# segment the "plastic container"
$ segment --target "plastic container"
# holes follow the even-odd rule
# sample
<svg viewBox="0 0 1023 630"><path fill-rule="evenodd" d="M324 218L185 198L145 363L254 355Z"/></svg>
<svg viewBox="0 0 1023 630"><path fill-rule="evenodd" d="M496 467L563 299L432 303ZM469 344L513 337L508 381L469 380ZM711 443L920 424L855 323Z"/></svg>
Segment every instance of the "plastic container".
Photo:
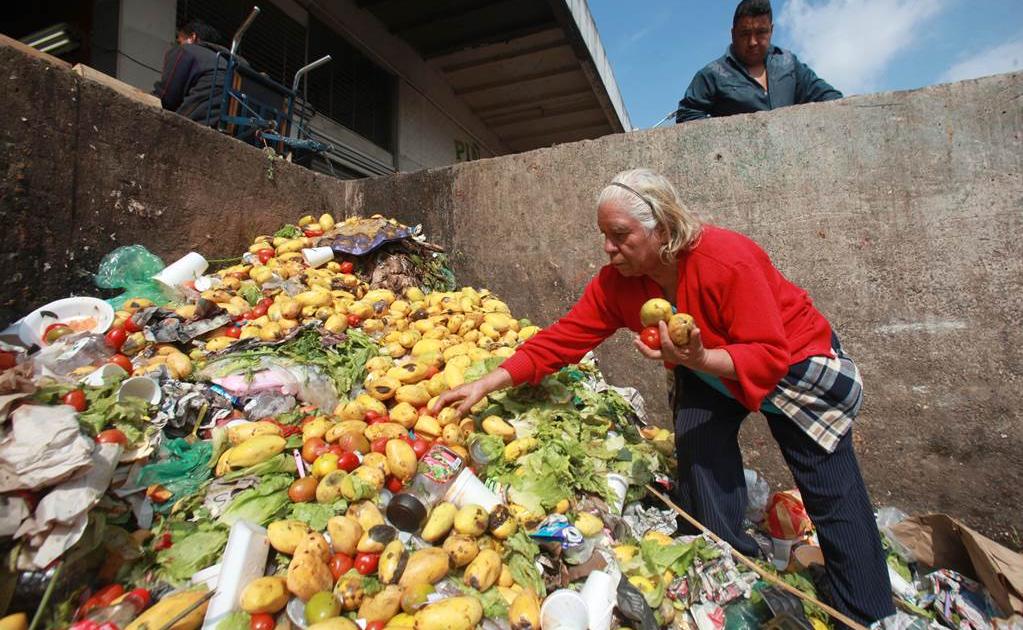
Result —
<svg viewBox="0 0 1023 630"><path fill-rule="evenodd" d="M592 555L597 543L597 537L584 538L580 541L572 544L563 543L562 548L562 557L566 564L577 565L582 564L588 561Z"/></svg>
<svg viewBox="0 0 1023 630"><path fill-rule="evenodd" d="M262 527L243 520L235 523L231 528L226 547L221 559L221 568L216 591L209 604L203 623L203 628L212 629L229 613L236 609L243 589L252 581L264 575L269 549L269 543L266 530Z"/></svg>
<svg viewBox="0 0 1023 630"><path fill-rule="evenodd" d="M125 380L121 385L118 391L118 399L123 400L127 398L139 398L145 400L154 405L159 404L162 398L162 393L159 384L155 379L144 376L137 376Z"/></svg>
<svg viewBox="0 0 1023 630"><path fill-rule="evenodd" d="M580 593L588 611L589 625L590 630L606 630L610 627L614 607L617 602L617 588L618 578L603 571L595 570L590 573Z"/></svg>
<svg viewBox="0 0 1023 630"><path fill-rule="evenodd" d="M315 268L327 263L333 259L334 253L331 247L326 247L306 248L301 250L302 255L304 260L309 267Z"/></svg>
<svg viewBox="0 0 1023 630"><path fill-rule="evenodd" d="M444 499L460 508L474 504L482 507L489 512L493 511L497 506L502 504L501 498L490 489L468 468L462 470L448 488Z"/></svg>
<svg viewBox="0 0 1023 630"><path fill-rule="evenodd" d="M149 606L151 599L149 591L142 588L131 590L119 603L92 610L86 616L86 620L99 624L109 623L119 628L124 628L133 620L140 615L143 610Z"/></svg>
<svg viewBox="0 0 1023 630"><path fill-rule="evenodd" d="M790 540L786 539L772 538L773 549L772 547L773 565L779 570L785 570L789 565L791 558L791 552L793 547L802 542L802 539L794 539Z"/></svg>
<svg viewBox="0 0 1023 630"><path fill-rule="evenodd" d="M394 496L388 505L386 512L387 518L397 529L407 532L417 532L421 528L433 506L441 501L456 478L464 469L465 463L457 453L440 444L436 444L423 456L418 465L417 474L410 480L404 491Z"/></svg>
<svg viewBox="0 0 1023 630"><path fill-rule="evenodd" d="M22 319L18 325L18 337L27 346L37 345L44 346L43 335L46 328L55 323L67 323L77 332L89 331L99 333L106 331L114 321L114 310L111 305L100 299L88 297L71 297L51 302L30 313Z"/></svg>
<svg viewBox="0 0 1023 630"><path fill-rule="evenodd" d="M580 593L567 589L560 589L549 595L544 601L540 611L541 627L545 630L587 630L589 619L586 603Z"/></svg>
<svg viewBox="0 0 1023 630"><path fill-rule="evenodd" d="M623 509L628 488L628 480L622 475L615 473L609 473L606 478L608 485L617 498L615 504L611 506L616 514L621 514Z"/></svg>
<svg viewBox="0 0 1023 630"><path fill-rule="evenodd" d="M201 585L205 585L208 590L212 591L216 589L220 574L222 565L218 563L200 571L194 574L191 579L191 583L196 586Z"/></svg>
<svg viewBox="0 0 1023 630"><path fill-rule="evenodd" d="M190 252L152 277L165 291L174 294L185 281L194 281L204 274L209 265L203 256L195 252Z"/></svg>
<svg viewBox="0 0 1023 630"><path fill-rule="evenodd" d="M93 387L104 387L128 375L124 369L117 365L108 363L101 366L89 374L81 380L82 383Z"/></svg>

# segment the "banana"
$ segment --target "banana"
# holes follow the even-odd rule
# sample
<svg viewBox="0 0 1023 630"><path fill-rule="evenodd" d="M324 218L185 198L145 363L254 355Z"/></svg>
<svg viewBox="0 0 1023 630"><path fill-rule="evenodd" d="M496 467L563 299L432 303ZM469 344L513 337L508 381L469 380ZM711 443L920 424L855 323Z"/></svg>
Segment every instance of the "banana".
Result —
<svg viewBox="0 0 1023 630"><path fill-rule="evenodd" d="M505 540L514 535L517 530L517 521L511 515L508 509L505 505L498 505L489 516L488 525L489 532L496 538L500 540Z"/></svg>
<svg viewBox="0 0 1023 630"><path fill-rule="evenodd" d="M467 567L463 578L465 583L478 591L483 592L490 588L497 580L500 575L502 565L500 556L495 550L487 549L480 552L472 562Z"/></svg>
<svg viewBox="0 0 1023 630"><path fill-rule="evenodd" d="M539 446L538 440L532 437L515 439L504 448L504 459L509 462L515 461L523 455L535 449Z"/></svg>
<svg viewBox="0 0 1023 630"><path fill-rule="evenodd" d="M512 630L540 630L540 604L536 592L531 588L527 588L518 594L512 602L509 608L509 620Z"/></svg>
<svg viewBox="0 0 1023 630"><path fill-rule="evenodd" d="M228 465L232 468L245 468L262 462L282 452L286 444L286 440L278 435L256 435L230 449L230 454L227 459Z"/></svg>
<svg viewBox="0 0 1023 630"><path fill-rule="evenodd" d="M468 565L478 556L480 550L474 537L461 534L454 534L447 537L442 548L450 556L452 567L459 568Z"/></svg>
<svg viewBox="0 0 1023 630"><path fill-rule="evenodd" d="M407 564L409 556L403 544L400 540L396 539L389 542L384 549L379 561L378 570L378 576L384 584L394 584L399 580Z"/></svg>
<svg viewBox="0 0 1023 630"><path fill-rule="evenodd" d="M429 516L424 526L421 536L427 542L434 543L445 537L452 529L458 508L451 503L447 502L442 502L434 507Z"/></svg>
<svg viewBox="0 0 1023 630"><path fill-rule="evenodd" d="M470 504L463 507L456 512L454 519L454 528L458 533L470 535L475 537L479 536L485 532L489 521L489 517L485 509L478 505Z"/></svg>

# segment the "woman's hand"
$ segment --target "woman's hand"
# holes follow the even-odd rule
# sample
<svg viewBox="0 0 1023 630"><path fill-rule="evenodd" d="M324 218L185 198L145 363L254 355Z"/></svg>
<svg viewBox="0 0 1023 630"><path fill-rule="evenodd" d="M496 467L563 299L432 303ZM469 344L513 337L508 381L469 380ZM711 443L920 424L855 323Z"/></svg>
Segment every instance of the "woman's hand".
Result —
<svg viewBox="0 0 1023 630"><path fill-rule="evenodd" d="M706 361L707 350L703 344L699 328L694 325L690 332L688 343L683 346L676 346L672 341L668 333L667 323L661 320L658 324L661 346L659 350L651 348L641 341L639 335L634 335L634 343L643 355L650 359L682 366L692 369L701 369Z"/></svg>
<svg viewBox="0 0 1023 630"><path fill-rule="evenodd" d="M512 385L512 379L508 372L502 368L498 367L480 379L471 383L466 383L460 386L442 393L429 409L431 413L436 414L445 407L454 407L460 417L467 415L472 407L491 392Z"/></svg>
<svg viewBox="0 0 1023 630"><path fill-rule="evenodd" d="M676 365L681 365L690 369L705 372L722 378L737 379L734 363L729 353L722 348L709 349L704 346L699 328L694 325L690 332L688 343L682 346L676 346L669 336L666 322L662 321L658 324L661 343L661 350L651 349L642 342L638 335L634 335L634 343L641 353L647 358Z"/></svg>

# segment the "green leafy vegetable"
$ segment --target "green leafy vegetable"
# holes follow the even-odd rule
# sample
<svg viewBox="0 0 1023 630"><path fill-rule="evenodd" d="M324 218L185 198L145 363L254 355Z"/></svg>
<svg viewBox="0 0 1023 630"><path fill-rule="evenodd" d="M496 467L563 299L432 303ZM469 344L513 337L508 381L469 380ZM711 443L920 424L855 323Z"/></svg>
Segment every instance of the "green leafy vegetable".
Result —
<svg viewBox="0 0 1023 630"><path fill-rule="evenodd" d="M173 523L169 526L172 537L172 546L157 553L157 563L164 579L176 585L186 582L197 572L215 564L219 559L228 539L228 528L206 522L198 525L191 523Z"/></svg>
<svg viewBox="0 0 1023 630"><path fill-rule="evenodd" d="M347 509L347 502L343 499L331 504L325 504L304 502L302 503L296 503L292 505L288 518L305 522L312 529L316 531L323 531L326 527L329 519L338 514L343 514Z"/></svg>
<svg viewBox="0 0 1023 630"><path fill-rule="evenodd" d="M85 394L88 406L86 410L78 413L78 422L87 433L93 436L110 427L120 429L126 436L130 445L138 445L145 437L145 432L151 428L148 414L150 406L148 402L137 398L128 398L120 402L116 396L121 382L115 382L103 387L80 387ZM47 404L57 404L65 394L77 388L64 384L52 384L41 387L34 395L34 399Z"/></svg>
<svg viewBox="0 0 1023 630"><path fill-rule="evenodd" d="M546 592L543 580L535 564L535 560L540 553L540 549L521 528L513 535L504 542L504 559L516 583L524 587L532 587L541 598L545 596Z"/></svg>
<svg viewBox="0 0 1023 630"><path fill-rule="evenodd" d="M234 497L231 502L219 517L219 521L229 526L240 520L247 520L261 525L265 525L283 513L291 503L287 490L293 480L292 475L267 475L262 478L258 486L243 491Z"/></svg>
<svg viewBox="0 0 1023 630"><path fill-rule="evenodd" d="M216 626L216 630L250 630L251 617L250 614L243 611L232 611L222 618Z"/></svg>
<svg viewBox="0 0 1023 630"><path fill-rule="evenodd" d="M482 593L460 581L456 581L455 584L464 594L474 597L479 600L483 608L483 614L485 618L492 619L506 619L508 615L509 605L497 588L491 588Z"/></svg>
<svg viewBox="0 0 1023 630"><path fill-rule="evenodd" d="M305 234L298 226L287 224L273 235L276 237L292 239L301 237Z"/></svg>
<svg viewBox="0 0 1023 630"><path fill-rule="evenodd" d="M250 306L255 306L263 296L258 286L252 282L243 282L238 289L238 295L245 299Z"/></svg>
<svg viewBox="0 0 1023 630"><path fill-rule="evenodd" d="M273 457L258 464L245 468L228 472L221 477L222 481L229 482L247 476L260 476L286 473L291 474L295 473L297 469L295 461L293 457L287 453L281 453Z"/></svg>

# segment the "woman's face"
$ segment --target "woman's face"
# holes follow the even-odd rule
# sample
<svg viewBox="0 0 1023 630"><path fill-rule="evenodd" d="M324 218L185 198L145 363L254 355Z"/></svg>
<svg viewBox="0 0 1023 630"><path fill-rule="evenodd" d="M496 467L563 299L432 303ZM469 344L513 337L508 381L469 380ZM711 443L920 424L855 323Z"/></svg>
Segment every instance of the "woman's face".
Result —
<svg viewBox="0 0 1023 630"><path fill-rule="evenodd" d="M619 207L618 203L608 202L598 208L598 226L604 238L604 251L609 256L610 264L625 276L636 276L645 275L662 266L659 251L664 242L660 228L650 232L627 211Z"/></svg>

